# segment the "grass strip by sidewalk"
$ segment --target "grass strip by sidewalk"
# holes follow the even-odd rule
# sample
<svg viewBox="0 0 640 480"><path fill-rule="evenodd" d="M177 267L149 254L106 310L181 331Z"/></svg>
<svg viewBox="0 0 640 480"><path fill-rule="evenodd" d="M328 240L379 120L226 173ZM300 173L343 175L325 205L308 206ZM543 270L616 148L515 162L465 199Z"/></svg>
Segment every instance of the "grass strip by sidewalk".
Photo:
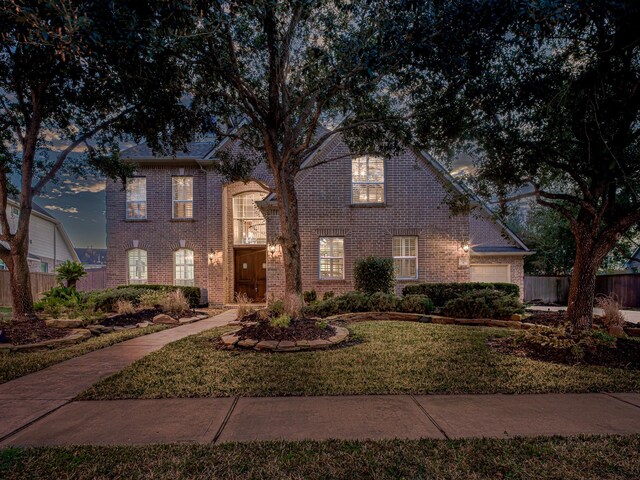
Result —
<svg viewBox="0 0 640 480"><path fill-rule="evenodd" d="M533 360L495 352L486 344L489 338L511 333L504 329L382 321L355 323L347 325L358 344L324 351L281 353L220 350L216 348L218 336L231 328L216 329L172 343L134 363L118 373L98 383L81 395L81 399L102 399L243 396L395 394L410 393L418 394L591 392L604 391L640 391L640 372L594 366L571 366Z"/></svg>
<svg viewBox="0 0 640 480"><path fill-rule="evenodd" d="M251 479L352 479L356 478L385 479L455 478L476 479L508 478L513 479L619 479L640 478L640 436L575 437L453 440L336 441L274 442L212 445L165 445L138 447L86 447L19 449L14 448L0 451L0 478L23 479L45 478L72 479L153 478L158 479L193 478L212 479L216 478Z"/></svg>
<svg viewBox="0 0 640 480"><path fill-rule="evenodd" d="M166 329L165 325L153 325L145 328L128 329L101 335L75 345L51 350L42 350L30 352L11 352L0 354L0 384L11 380L43 369L57 363L130 339L144 335L154 333Z"/></svg>

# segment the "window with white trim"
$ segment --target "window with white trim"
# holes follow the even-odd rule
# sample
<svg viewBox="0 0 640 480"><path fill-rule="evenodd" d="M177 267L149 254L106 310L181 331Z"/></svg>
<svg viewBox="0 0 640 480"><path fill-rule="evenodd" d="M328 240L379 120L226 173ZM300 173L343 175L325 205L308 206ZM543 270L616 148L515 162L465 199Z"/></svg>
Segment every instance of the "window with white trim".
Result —
<svg viewBox="0 0 640 480"><path fill-rule="evenodd" d="M383 157L367 156L352 158L352 204L372 204L385 202L385 182L384 161Z"/></svg>
<svg viewBox="0 0 640 480"><path fill-rule="evenodd" d="M418 262L417 251L418 237L412 236L398 236L393 237L392 252L394 264L397 279L416 279L418 275Z"/></svg>
<svg viewBox="0 0 640 480"><path fill-rule="evenodd" d="M147 251L142 249L135 248L129 250L127 255L129 276L128 277L128 284L147 284Z"/></svg>
<svg viewBox="0 0 640 480"><path fill-rule="evenodd" d="M265 194L261 192L247 192L236 195L233 199L234 244L238 245L251 244L264 245L267 243L266 232L266 222L256 203L264 198Z"/></svg>
<svg viewBox="0 0 640 480"><path fill-rule="evenodd" d="M192 250L188 249L179 249L174 252L175 279L174 284L178 286L194 286L194 254Z"/></svg>
<svg viewBox="0 0 640 480"><path fill-rule="evenodd" d="M147 204L146 177L135 177L127 179L126 186L126 219L147 219Z"/></svg>
<svg viewBox="0 0 640 480"><path fill-rule="evenodd" d="M344 238L340 237L321 237L319 240L319 279L344 279Z"/></svg>
<svg viewBox="0 0 640 480"><path fill-rule="evenodd" d="M189 176L178 176L172 178L173 219L188 219L193 218L193 177Z"/></svg>

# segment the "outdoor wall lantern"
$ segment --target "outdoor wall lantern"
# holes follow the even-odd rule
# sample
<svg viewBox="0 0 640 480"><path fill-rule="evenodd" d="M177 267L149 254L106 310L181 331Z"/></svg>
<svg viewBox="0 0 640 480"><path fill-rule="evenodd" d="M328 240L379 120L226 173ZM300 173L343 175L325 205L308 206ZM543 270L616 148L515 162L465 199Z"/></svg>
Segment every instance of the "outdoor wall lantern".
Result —
<svg viewBox="0 0 640 480"><path fill-rule="evenodd" d="M222 259L222 251L221 251L214 250L209 253L208 254L208 264L211 265L217 265L221 263Z"/></svg>
<svg viewBox="0 0 640 480"><path fill-rule="evenodd" d="M277 246L276 245L275 243L270 243L268 247L269 255L270 253L271 258L274 258L276 251Z"/></svg>
<svg viewBox="0 0 640 480"><path fill-rule="evenodd" d="M468 243L464 243L462 247L462 248L465 253L469 252L470 247Z"/></svg>

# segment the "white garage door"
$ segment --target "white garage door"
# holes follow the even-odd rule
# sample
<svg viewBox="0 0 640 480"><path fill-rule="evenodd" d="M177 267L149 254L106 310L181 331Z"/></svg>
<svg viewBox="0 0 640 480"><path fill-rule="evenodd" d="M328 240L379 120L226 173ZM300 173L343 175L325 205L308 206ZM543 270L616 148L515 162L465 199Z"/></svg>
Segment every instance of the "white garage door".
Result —
<svg viewBox="0 0 640 480"><path fill-rule="evenodd" d="M510 269L508 264L503 265L501 264L493 264L477 265L470 264L470 282L486 282L490 283L503 282L511 283L510 274Z"/></svg>

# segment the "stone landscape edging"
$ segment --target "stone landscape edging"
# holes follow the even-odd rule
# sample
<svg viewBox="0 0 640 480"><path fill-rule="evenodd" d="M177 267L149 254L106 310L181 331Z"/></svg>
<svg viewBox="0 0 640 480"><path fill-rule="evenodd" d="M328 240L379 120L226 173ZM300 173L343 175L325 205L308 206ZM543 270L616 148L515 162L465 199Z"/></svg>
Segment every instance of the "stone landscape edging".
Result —
<svg viewBox="0 0 640 480"><path fill-rule="evenodd" d="M65 337L59 338L28 344L21 345L5 344L0 344L0 351L5 352L9 352L20 351L24 352L54 347L76 344L88 339L93 335L88 329L81 328L79 329L71 329L70 334Z"/></svg>
<svg viewBox="0 0 640 480"><path fill-rule="evenodd" d="M335 329L335 334L327 339L305 340L265 340L259 341L256 339L241 339L237 334L241 329L234 330L234 331L224 335L221 338L222 343L229 349L241 348L244 349L252 349L258 351L289 352L324 349L344 342L349 336L348 328L330 325Z"/></svg>

